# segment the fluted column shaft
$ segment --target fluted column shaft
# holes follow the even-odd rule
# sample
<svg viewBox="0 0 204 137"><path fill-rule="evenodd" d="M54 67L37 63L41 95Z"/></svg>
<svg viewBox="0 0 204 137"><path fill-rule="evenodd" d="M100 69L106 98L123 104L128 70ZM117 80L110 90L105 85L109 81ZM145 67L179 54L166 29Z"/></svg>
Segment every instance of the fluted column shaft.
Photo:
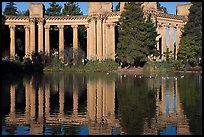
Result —
<svg viewBox="0 0 204 137"><path fill-rule="evenodd" d="M113 60L115 60L115 24L113 23L114 24L110 24L110 41L111 41L109 46L108 44L110 51L110 58Z"/></svg>
<svg viewBox="0 0 204 137"><path fill-rule="evenodd" d="M38 52L44 52L43 47L43 19L41 18L39 19L38 20Z"/></svg>
<svg viewBox="0 0 204 137"><path fill-rule="evenodd" d="M24 25L25 31L25 56L30 57L30 42L29 44L30 40L30 38L29 34L30 36L29 31L29 27L27 24L25 27Z"/></svg>
<svg viewBox="0 0 204 137"><path fill-rule="evenodd" d="M103 22L103 58L101 59L106 59L106 49L107 41L106 43L107 37L106 39L107 35L106 34L107 28L105 20Z"/></svg>
<svg viewBox="0 0 204 137"><path fill-rule="evenodd" d="M63 54L64 48L64 25L58 25L59 31L59 57L63 59L64 58Z"/></svg>
<svg viewBox="0 0 204 137"><path fill-rule="evenodd" d="M90 37L91 35L90 39L90 43L91 57L92 60L96 60L96 20L95 19L91 19L90 26Z"/></svg>
<svg viewBox="0 0 204 137"><path fill-rule="evenodd" d="M36 19L32 18L30 20L30 54L33 55L31 54L35 53L35 20Z"/></svg>
<svg viewBox="0 0 204 137"><path fill-rule="evenodd" d="M78 49L78 25L74 25L70 26L73 28L73 47L74 49Z"/></svg>
<svg viewBox="0 0 204 137"><path fill-rule="evenodd" d="M161 31L162 39L162 51L161 52L163 61L165 59L164 54L165 51L166 53L166 25L162 25Z"/></svg>
<svg viewBox="0 0 204 137"><path fill-rule="evenodd" d="M103 50L102 45L103 47L102 42L103 42L102 39L102 18L99 16L97 19L97 58L100 62L102 60L103 52L103 51L102 48Z"/></svg>
<svg viewBox="0 0 204 137"><path fill-rule="evenodd" d="M169 52L172 52L173 55L174 51L174 38L173 40L174 32L174 27L173 26L169 26Z"/></svg>
<svg viewBox="0 0 204 137"><path fill-rule="evenodd" d="M77 56L78 52L77 54L78 44L78 25L73 25L71 26L73 29L73 55L74 63L73 64L75 65L77 61L77 59L76 61L78 54Z"/></svg>
<svg viewBox="0 0 204 137"><path fill-rule="evenodd" d="M50 32L49 34L50 25L46 25L45 28L45 55L46 53L49 57L50 53Z"/></svg>
<svg viewBox="0 0 204 137"><path fill-rule="evenodd" d="M10 31L10 58L14 58L15 56L15 25L9 25Z"/></svg>
<svg viewBox="0 0 204 137"><path fill-rule="evenodd" d="M90 41L90 35L91 37L89 25L88 23L87 25L85 25L87 32L87 59L90 60L91 58L91 54Z"/></svg>

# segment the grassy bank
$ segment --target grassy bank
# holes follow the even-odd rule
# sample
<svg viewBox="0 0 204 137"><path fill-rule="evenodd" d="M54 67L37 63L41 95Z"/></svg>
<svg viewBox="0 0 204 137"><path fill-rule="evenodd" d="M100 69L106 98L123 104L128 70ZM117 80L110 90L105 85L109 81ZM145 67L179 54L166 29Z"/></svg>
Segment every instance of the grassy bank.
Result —
<svg viewBox="0 0 204 137"><path fill-rule="evenodd" d="M54 65L55 64L47 66L44 69L44 71L62 71L79 72L105 72L115 70L118 68L118 64L116 63L112 60L105 60L100 62L98 61L88 61L87 64L82 64L82 63L75 65L71 66L67 65L64 65L59 62Z"/></svg>

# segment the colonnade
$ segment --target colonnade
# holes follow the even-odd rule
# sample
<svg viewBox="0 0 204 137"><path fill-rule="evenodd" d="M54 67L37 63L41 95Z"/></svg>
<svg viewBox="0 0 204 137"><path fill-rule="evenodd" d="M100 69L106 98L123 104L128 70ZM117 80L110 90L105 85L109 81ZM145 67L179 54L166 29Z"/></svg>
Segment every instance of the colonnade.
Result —
<svg viewBox="0 0 204 137"><path fill-rule="evenodd" d="M160 59L165 60L164 52L167 52L167 38L166 36L169 36L169 52L170 52L177 57L177 55L179 47L180 39L182 33L181 31L181 27L182 29L181 25L168 23L169 24L165 23L159 23L157 28L157 32L161 35L157 37L157 41L159 41L159 38L161 38L161 43L158 42L157 44L157 49L161 51L161 56L162 58ZM176 47L174 47L174 29L176 29ZM167 28L169 28L169 34L167 35ZM161 47L161 49L159 49L159 45L163 45ZM175 49L175 54L174 52Z"/></svg>
<svg viewBox="0 0 204 137"><path fill-rule="evenodd" d="M115 23L106 23L106 18L105 20L104 16L99 15L95 17L91 17L88 22L90 22L89 23L85 25L87 32L87 59L96 60L102 61L101 60L110 58L114 60L115 58ZM45 23L46 21L42 18L37 19L33 18L32 17L29 21L29 26L28 24L24 25L25 31L25 56L31 58L31 55L36 52L40 53L41 52L45 53L46 55L50 55L50 28L51 24L47 24ZM9 25L10 31L10 58L14 58L16 52L15 51L15 29L16 25ZM59 23L57 26L59 30L59 54L61 58L63 58L64 44L64 24ZM73 28L73 48L74 50L78 49L78 26L80 25L74 24L70 26ZM38 47L38 51L36 51L36 45L35 24L37 21L38 31L38 44L37 42ZM45 38L44 40L44 35L42 34L45 34Z"/></svg>
<svg viewBox="0 0 204 137"><path fill-rule="evenodd" d="M45 16L41 15L35 16L32 12L29 17L13 16L6 16L5 24L9 25L10 31L10 58L13 58L15 55L15 29L16 25L24 25L25 31L25 56L31 57L31 54L35 52L43 52L48 55L50 55L50 34L49 30L51 25L57 25L59 32L59 49L60 57L63 58L63 54L61 54L64 49L64 26L68 25L72 27L73 31L73 49L78 49L78 26L83 24L86 28L87 32L87 59L92 60L99 60L110 59L115 60L115 49L116 45L115 40L115 27L119 21L120 16L123 11L117 12L101 12L100 9L94 9L94 7L88 7L95 10L93 14L86 16ZM166 52L166 28L169 27L169 51L174 52L174 42L173 38L174 34L174 28L176 28L176 49L175 56L178 51L182 27L183 27L187 20L186 16L161 13L157 11L151 11L151 8L150 11L146 11L143 13L149 13L153 15L153 22L158 24L157 30L158 34L160 34L157 38L158 41L161 37L161 43L158 42L157 49L161 51L162 57L161 59L164 60L164 52ZM39 10L43 11L41 3ZM36 36L35 31L38 28L38 34ZM34 48L38 45L38 51ZM36 4L30 4L33 6L37 6ZM37 38L39 42L35 43ZM160 50L159 45L162 45ZM37 22L37 28L35 28ZM121 4L124 6L124 3ZM37 11L32 11L33 12Z"/></svg>

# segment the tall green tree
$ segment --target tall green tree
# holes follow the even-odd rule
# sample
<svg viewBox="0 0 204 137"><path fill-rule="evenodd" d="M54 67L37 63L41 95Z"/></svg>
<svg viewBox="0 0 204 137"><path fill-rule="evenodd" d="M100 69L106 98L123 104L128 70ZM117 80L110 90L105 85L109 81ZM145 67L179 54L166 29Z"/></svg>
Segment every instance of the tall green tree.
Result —
<svg viewBox="0 0 204 137"><path fill-rule="evenodd" d="M1 45L2 51L2 56L6 56L5 53L6 49L8 52L9 48L10 38L9 29L8 25L5 25L5 17L6 16L2 15L2 27L1 25L2 31L2 41Z"/></svg>
<svg viewBox="0 0 204 137"><path fill-rule="evenodd" d="M202 2L192 2L192 5L189 10L190 12L188 16L188 20L184 27L179 48L179 52L178 53L179 59L183 60L182 56L188 55L189 59L186 61L189 63L192 65L196 63L197 62L191 61L189 62L189 60L196 60L198 63L198 58L202 56ZM190 50L192 51L189 51Z"/></svg>
<svg viewBox="0 0 204 137"><path fill-rule="evenodd" d="M75 2L66 2L64 5L64 7L62 11L62 15L71 15L69 16L76 15L83 15L83 13L80 9L78 4Z"/></svg>
<svg viewBox="0 0 204 137"><path fill-rule="evenodd" d="M188 65L195 66L197 62L197 60L199 53L199 47L198 38L194 35L187 35L183 36L181 40L180 45L178 52L178 60L180 60L186 65Z"/></svg>
<svg viewBox="0 0 204 137"><path fill-rule="evenodd" d="M51 2L50 4L49 2L50 6L49 9L48 7L45 13L45 15L52 16L57 16L61 15L61 12L62 6L55 2Z"/></svg>
<svg viewBox="0 0 204 137"><path fill-rule="evenodd" d="M129 2L131 3L126 3L124 9L126 10L121 14L121 18L119 20L119 25L118 29L119 33L119 41L117 45L117 50L116 50L118 57L119 61L126 62L129 64L138 66L139 65L143 65L143 63L147 61L149 55L155 54L156 50L156 36L157 38L156 26L152 23L150 19L151 18L149 15L147 19L144 18L143 8L142 10L141 6L142 2Z"/></svg>
<svg viewBox="0 0 204 137"><path fill-rule="evenodd" d="M157 10L162 11L165 13L168 13L166 7L161 6L160 2L157 2Z"/></svg>
<svg viewBox="0 0 204 137"><path fill-rule="evenodd" d="M20 11L19 10L18 15L23 16L29 16L29 9L28 9L24 11Z"/></svg>
<svg viewBox="0 0 204 137"><path fill-rule="evenodd" d="M13 2L7 2L7 4L4 10L3 14L6 15L17 15L18 11L17 12L17 7L15 7L15 3Z"/></svg>

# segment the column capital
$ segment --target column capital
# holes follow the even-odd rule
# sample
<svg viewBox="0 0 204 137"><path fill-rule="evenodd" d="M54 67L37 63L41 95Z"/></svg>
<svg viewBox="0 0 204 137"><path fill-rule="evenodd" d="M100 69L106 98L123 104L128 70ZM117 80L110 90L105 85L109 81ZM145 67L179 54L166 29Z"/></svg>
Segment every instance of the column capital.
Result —
<svg viewBox="0 0 204 137"><path fill-rule="evenodd" d="M88 16L87 20L89 21L87 22L94 22L98 19L97 18L96 16Z"/></svg>
<svg viewBox="0 0 204 137"><path fill-rule="evenodd" d="M162 28L166 28L168 25L164 23L162 23L161 26Z"/></svg>
<svg viewBox="0 0 204 137"><path fill-rule="evenodd" d="M74 29L77 29L78 27L78 25L72 25L70 26Z"/></svg>
<svg viewBox="0 0 204 137"><path fill-rule="evenodd" d="M173 25L172 23L170 26L169 24L169 29L174 29L175 27L174 23Z"/></svg>
<svg viewBox="0 0 204 137"><path fill-rule="evenodd" d="M28 25L24 25L25 30L29 30L30 26Z"/></svg>
<svg viewBox="0 0 204 137"><path fill-rule="evenodd" d="M181 28L182 30L183 26L179 24L176 24L176 29L180 30Z"/></svg>
<svg viewBox="0 0 204 137"><path fill-rule="evenodd" d="M29 18L29 22L34 24L35 22L35 18Z"/></svg>
<svg viewBox="0 0 204 137"><path fill-rule="evenodd" d="M37 20L38 24L43 24L44 20L43 18L38 18Z"/></svg>
<svg viewBox="0 0 204 137"><path fill-rule="evenodd" d="M11 29L15 29L15 25L9 25L10 30Z"/></svg>
<svg viewBox="0 0 204 137"><path fill-rule="evenodd" d="M64 25L58 25L57 27L60 29L64 29Z"/></svg>
<svg viewBox="0 0 204 137"><path fill-rule="evenodd" d="M45 25L44 27L45 29L49 29L50 27L50 25Z"/></svg>
<svg viewBox="0 0 204 137"><path fill-rule="evenodd" d="M110 25L109 23L110 27L115 27L116 25L116 23L110 23Z"/></svg>
<svg viewBox="0 0 204 137"><path fill-rule="evenodd" d="M102 14L98 14L97 19L97 21L102 21L103 20L105 16Z"/></svg>
<svg viewBox="0 0 204 137"><path fill-rule="evenodd" d="M86 29L89 28L89 24L85 24Z"/></svg>

